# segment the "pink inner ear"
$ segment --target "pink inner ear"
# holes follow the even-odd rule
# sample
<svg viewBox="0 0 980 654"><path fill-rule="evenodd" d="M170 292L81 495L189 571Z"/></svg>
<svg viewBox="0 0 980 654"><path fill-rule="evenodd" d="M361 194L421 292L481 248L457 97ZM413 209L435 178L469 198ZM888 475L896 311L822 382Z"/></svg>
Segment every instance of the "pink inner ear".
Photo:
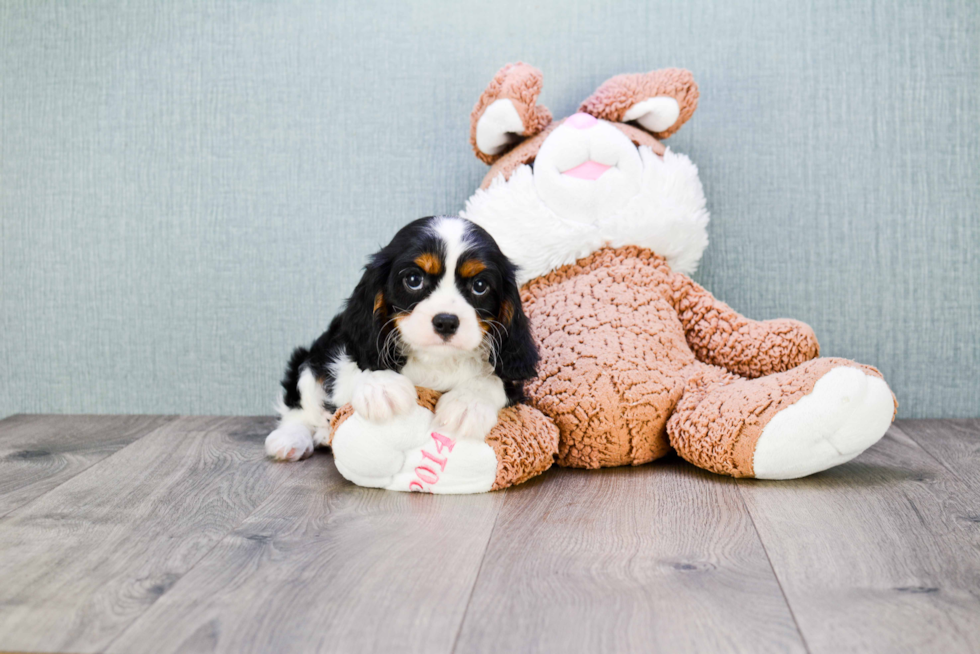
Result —
<svg viewBox="0 0 980 654"><path fill-rule="evenodd" d="M593 181L597 179L611 167L594 161L589 160L571 169L564 171L564 175L580 179Z"/></svg>

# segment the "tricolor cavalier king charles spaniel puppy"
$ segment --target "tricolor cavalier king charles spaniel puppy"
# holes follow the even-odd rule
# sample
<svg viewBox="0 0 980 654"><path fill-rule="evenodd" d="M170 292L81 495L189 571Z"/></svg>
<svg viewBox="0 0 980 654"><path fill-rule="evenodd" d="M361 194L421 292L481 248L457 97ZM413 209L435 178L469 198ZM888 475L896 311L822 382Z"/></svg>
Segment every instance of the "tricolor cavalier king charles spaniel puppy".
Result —
<svg viewBox="0 0 980 654"><path fill-rule="evenodd" d="M344 309L310 348L297 348L289 361L284 380L279 425L266 439L266 453L279 460L299 460L310 455L315 445L329 443L329 421L336 408L350 402L357 413L371 421L383 422L414 409L417 400L416 385L443 392L436 407L434 426L458 438L483 439L495 424L499 410L522 399L524 382L535 376L538 357L522 307L513 264L503 255L493 238L478 225L457 217L427 217L412 222L400 230L386 247L372 257Z"/></svg>

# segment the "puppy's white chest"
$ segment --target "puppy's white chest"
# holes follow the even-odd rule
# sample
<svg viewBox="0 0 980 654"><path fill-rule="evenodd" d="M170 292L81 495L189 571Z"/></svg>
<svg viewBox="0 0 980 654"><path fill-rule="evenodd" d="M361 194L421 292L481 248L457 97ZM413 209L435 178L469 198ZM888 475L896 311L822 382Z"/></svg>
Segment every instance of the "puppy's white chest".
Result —
<svg viewBox="0 0 980 654"><path fill-rule="evenodd" d="M493 374L493 370L481 352L468 352L443 356L427 356L411 355L401 372L416 385L442 392L446 392L461 385L465 381L479 377Z"/></svg>

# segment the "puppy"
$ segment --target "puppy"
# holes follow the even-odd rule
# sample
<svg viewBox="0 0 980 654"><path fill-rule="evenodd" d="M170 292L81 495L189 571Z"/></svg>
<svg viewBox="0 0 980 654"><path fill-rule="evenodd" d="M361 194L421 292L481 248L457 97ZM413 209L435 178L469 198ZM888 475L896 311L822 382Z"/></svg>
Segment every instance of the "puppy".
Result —
<svg viewBox="0 0 980 654"><path fill-rule="evenodd" d="M370 421L385 422L416 407L416 385L444 392L436 406L434 426L458 438L483 439L495 424L499 410L523 399L524 381L535 377L538 358L515 280L515 266L504 256L493 239L483 228L458 217L427 217L412 222L400 230L388 245L372 257L344 309L310 348L297 348L292 354L282 384L285 391L280 404L280 423L266 439L266 452L275 459L295 461L310 456L315 445L328 444L330 436L329 420L338 407L350 402L357 413Z"/></svg>

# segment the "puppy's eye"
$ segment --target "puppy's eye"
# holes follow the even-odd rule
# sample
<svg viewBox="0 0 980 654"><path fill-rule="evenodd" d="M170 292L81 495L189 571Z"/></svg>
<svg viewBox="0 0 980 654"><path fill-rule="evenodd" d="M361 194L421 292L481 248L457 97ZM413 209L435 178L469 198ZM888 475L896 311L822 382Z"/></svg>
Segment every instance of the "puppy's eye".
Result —
<svg viewBox="0 0 980 654"><path fill-rule="evenodd" d="M474 295L479 296L486 294L489 289L489 285L487 281L482 279L478 279L473 282L471 289Z"/></svg>
<svg viewBox="0 0 980 654"><path fill-rule="evenodd" d="M404 278L403 282L407 289L414 291L421 290L424 284L425 278L420 272L411 272Z"/></svg>

